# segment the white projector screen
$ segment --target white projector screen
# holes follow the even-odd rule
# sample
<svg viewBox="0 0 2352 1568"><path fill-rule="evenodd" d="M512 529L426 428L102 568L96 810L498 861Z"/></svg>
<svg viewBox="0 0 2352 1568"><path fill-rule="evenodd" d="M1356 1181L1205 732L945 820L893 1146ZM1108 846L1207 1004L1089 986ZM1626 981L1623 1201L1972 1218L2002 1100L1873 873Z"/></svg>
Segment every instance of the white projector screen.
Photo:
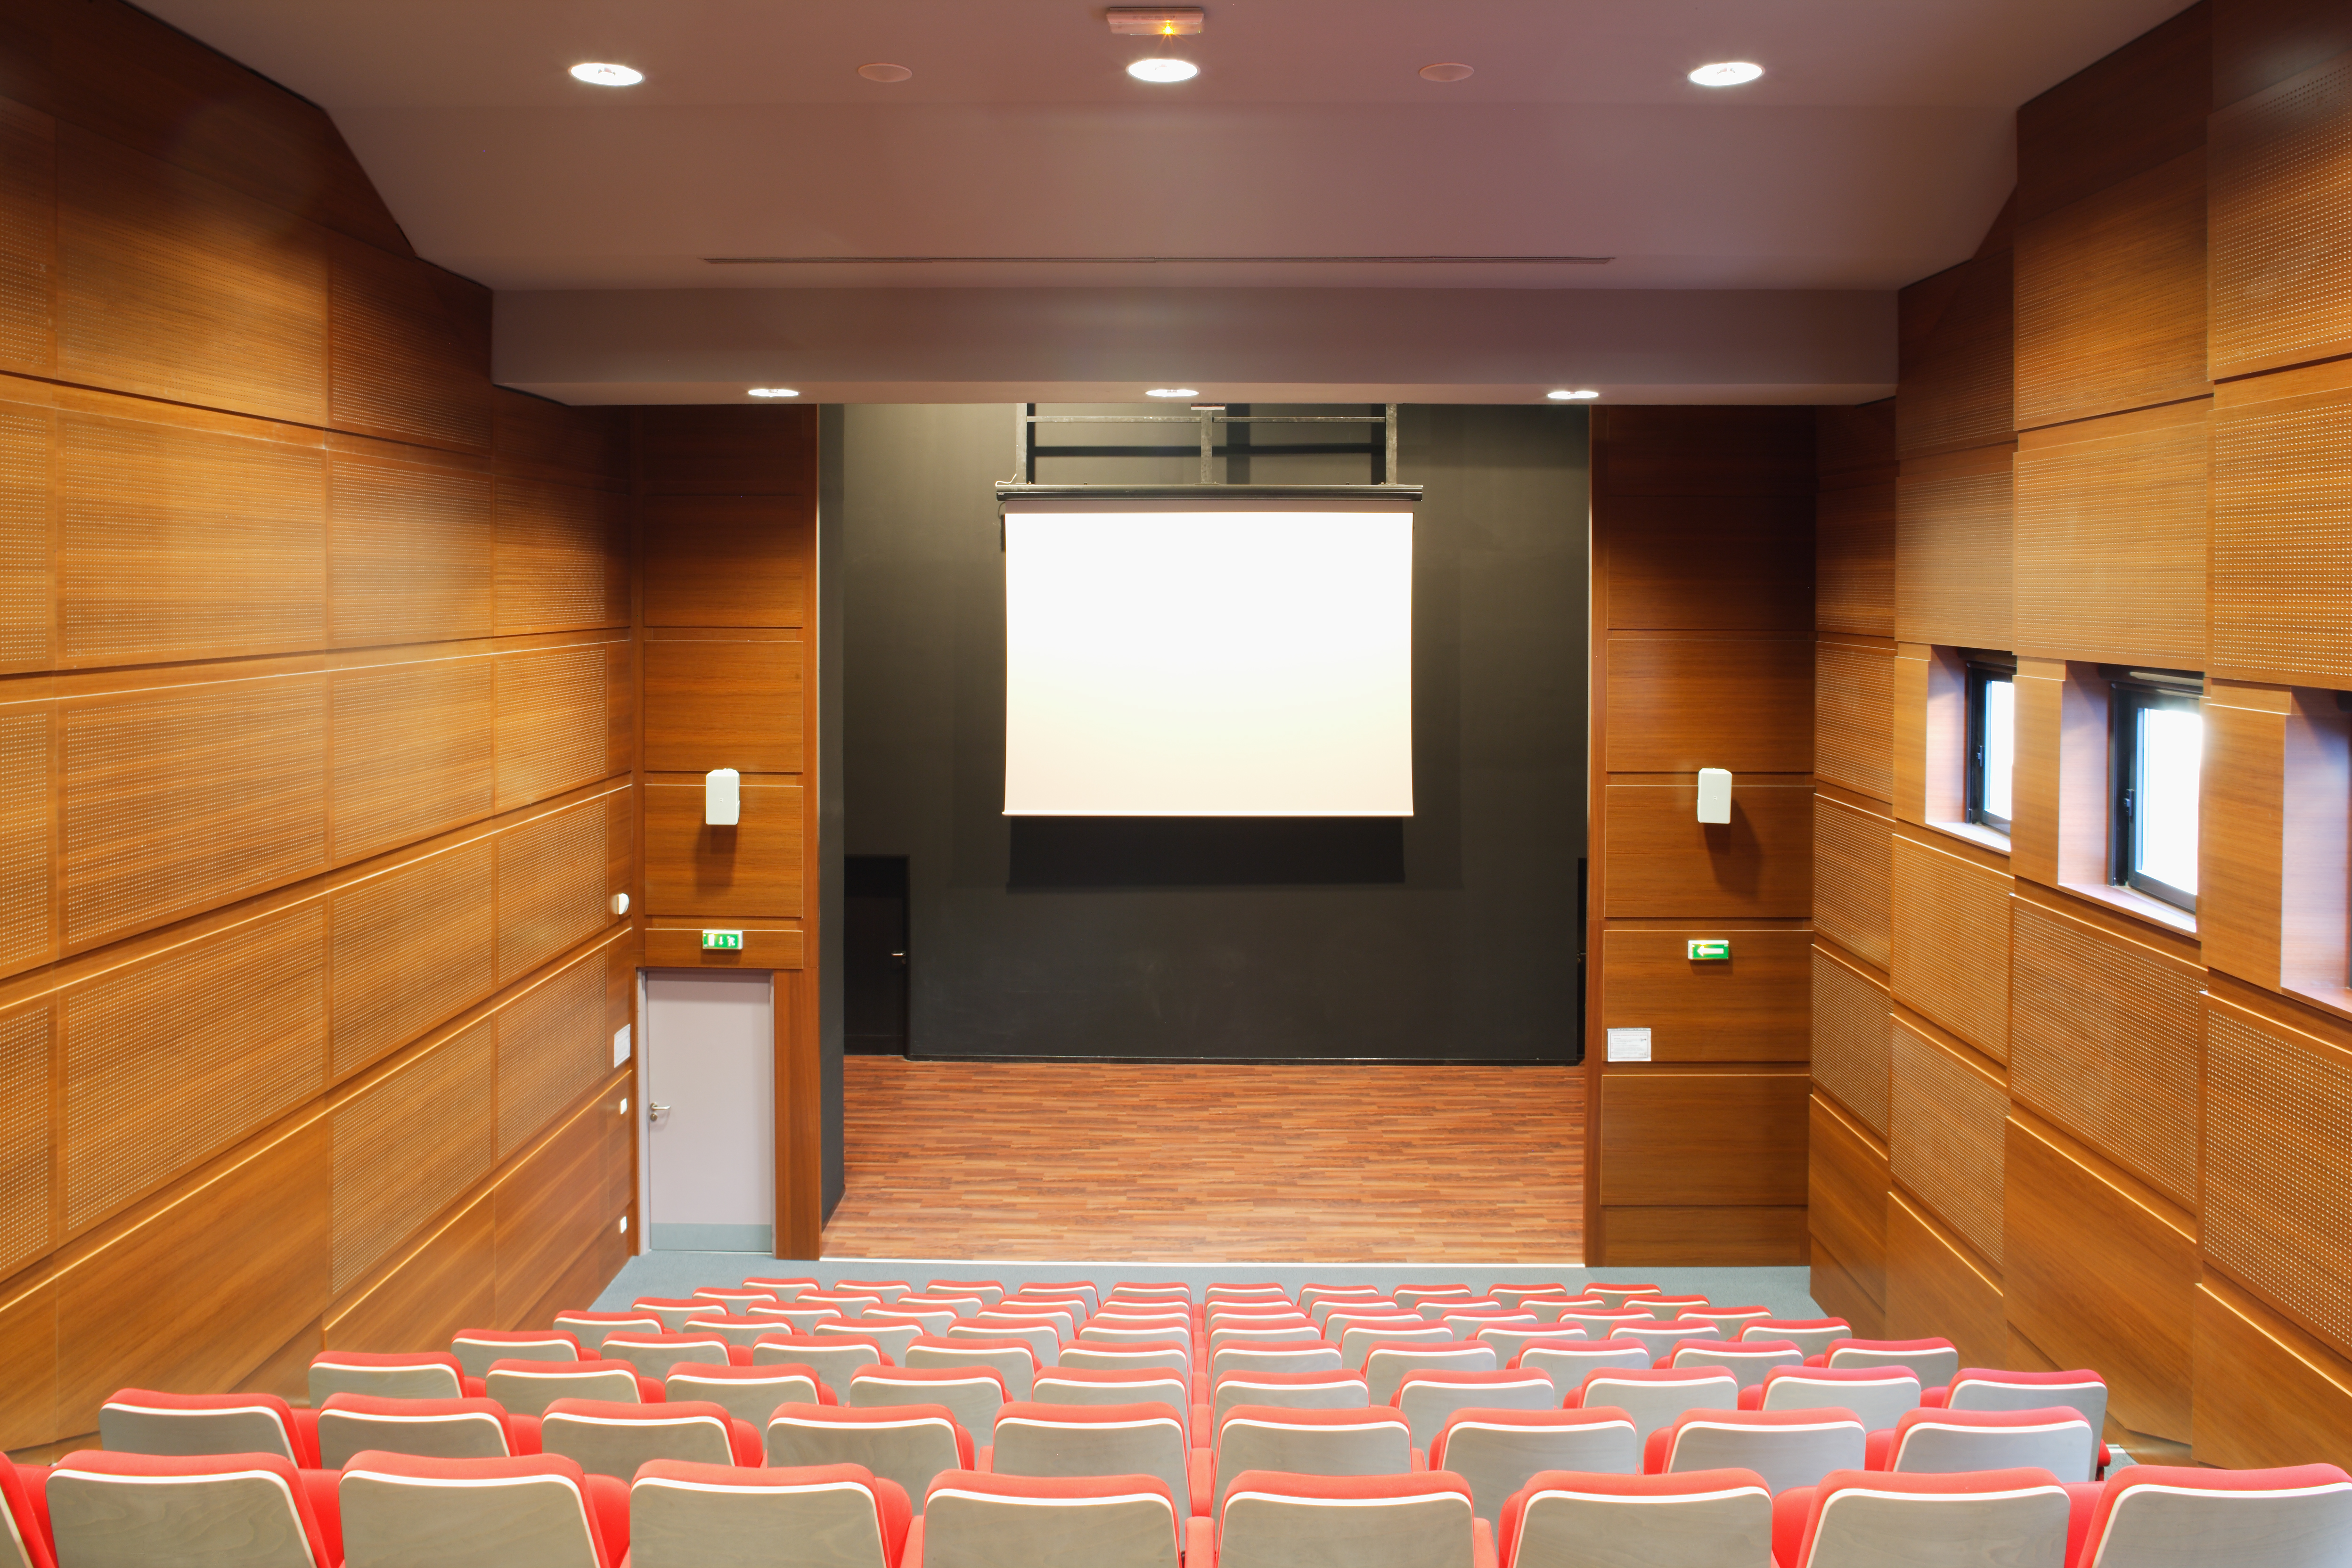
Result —
<svg viewBox="0 0 2352 1568"><path fill-rule="evenodd" d="M1411 752L1412 512L1407 508L1257 503L1259 510L1175 510L1183 503L1084 503L1088 510L1029 509L1014 501L1004 516L1007 627L1006 816L1411 816L1412 809Z"/></svg>

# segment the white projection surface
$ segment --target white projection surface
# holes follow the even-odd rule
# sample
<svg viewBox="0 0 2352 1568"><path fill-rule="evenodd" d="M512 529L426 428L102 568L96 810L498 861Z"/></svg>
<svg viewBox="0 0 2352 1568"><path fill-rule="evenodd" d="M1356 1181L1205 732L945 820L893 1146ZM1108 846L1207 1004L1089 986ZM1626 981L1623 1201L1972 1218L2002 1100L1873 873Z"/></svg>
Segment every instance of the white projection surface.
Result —
<svg viewBox="0 0 2352 1568"><path fill-rule="evenodd" d="M1405 509L1330 510L1006 510L1007 632L1006 816L1407 816L1412 815L1411 693L1412 512Z"/></svg>

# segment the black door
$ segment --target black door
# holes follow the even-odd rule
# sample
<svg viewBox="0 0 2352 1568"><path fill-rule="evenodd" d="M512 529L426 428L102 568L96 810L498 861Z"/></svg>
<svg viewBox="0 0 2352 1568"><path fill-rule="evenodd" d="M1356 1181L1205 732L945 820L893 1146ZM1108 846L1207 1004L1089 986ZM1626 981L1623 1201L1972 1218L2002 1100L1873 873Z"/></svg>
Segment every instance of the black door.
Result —
<svg viewBox="0 0 2352 1568"><path fill-rule="evenodd" d="M845 892L845 1049L851 1054L904 1054L908 1049L908 859L904 856L846 856Z"/></svg>

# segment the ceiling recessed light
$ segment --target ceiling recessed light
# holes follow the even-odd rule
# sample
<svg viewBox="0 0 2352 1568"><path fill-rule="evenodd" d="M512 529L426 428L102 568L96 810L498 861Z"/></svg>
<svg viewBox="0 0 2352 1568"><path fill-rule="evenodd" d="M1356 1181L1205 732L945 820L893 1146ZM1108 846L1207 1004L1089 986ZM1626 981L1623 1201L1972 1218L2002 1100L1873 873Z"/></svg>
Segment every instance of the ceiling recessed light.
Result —
<svg viewBox="0 0 2352 1568"><path fill-rule="evenodd" d="M1597 399L1601 395L1597 390L1584 389L1555 389L1545 394L1549 399L1564 401Z"/></svg>
<svg viewBox="0 0 2352 1568"><path fill-rule="evenodd" d="M1197 389L1176 387L1164 387L1147 390L1146 395L1156 398L1192 398L1200 395Z"/></svg>
<svg viewBox="0 0 2352 1568"><path fill-rule="evenodd" d="M877 62L859 66L856 74L868 80L879 83L898 83L909 79L914 73L909 68L892 63Z"/></svg>
<svg viewBox="0 0 2352 1568"><path fill-rule="evenodd" d="M1151 57L1135 61L1126 68L1129 75L1139 80L1155 83L1174 83L1191 79L1199 74L1199 66L1188 60L1163 57Z"/></svg>
<svg viewBox="0 0 2352 1568"><path fill-rule="evenodd" d="M1765 72L1761 66L1751 62L1733 61L1705 64L1688 73L1688 79L1698 85L1708 87L1726 87L1741 85L1759 79Z"/></svg>
<svg viewBox="0 0 2352 1568"><path fill-rule="evenodd" d="M587 84L612 87L624 87L638 84L645 79L642 72L625 65L605 62L586 62L572 66L569 75Z"/></svg>
<svg viewBox="0 0 2352 1568"><path fill-rule="evenodd" d="M1474 74L1474 68L1467 64L1457 62L1438 62L1421 67L1417 75L1432 82L1451 83L1465 79Z"/></svg>
<svg viewBox="0 0 2352 1568"><path fill-rule="evenodd" d="M748 389L748 395L754 397L766 398L784 398L796 397L801 395L797 389L780 387L761 386Z"/></svg>

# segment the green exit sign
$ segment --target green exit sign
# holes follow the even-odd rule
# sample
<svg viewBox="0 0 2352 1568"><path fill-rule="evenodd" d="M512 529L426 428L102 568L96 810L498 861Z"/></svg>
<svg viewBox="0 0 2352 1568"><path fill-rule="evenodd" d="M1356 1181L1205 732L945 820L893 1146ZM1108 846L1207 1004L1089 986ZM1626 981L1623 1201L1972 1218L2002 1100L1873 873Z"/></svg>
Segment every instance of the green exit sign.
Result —
<svg viewBox="0 0 2352 1568"><path fill-rule="evenodd" d="M1731 943L1727 940L1694 940L1687 942L1687 958L1692 961L1728 961L1731 957Z"/></svg>
<svg viewBox="0 0 2352 1568"><path fill-rule="evenodd" d="M740 951L743 945L743 932L739 930L704 930L701 933L701 944L704 951Z"/></svg>

